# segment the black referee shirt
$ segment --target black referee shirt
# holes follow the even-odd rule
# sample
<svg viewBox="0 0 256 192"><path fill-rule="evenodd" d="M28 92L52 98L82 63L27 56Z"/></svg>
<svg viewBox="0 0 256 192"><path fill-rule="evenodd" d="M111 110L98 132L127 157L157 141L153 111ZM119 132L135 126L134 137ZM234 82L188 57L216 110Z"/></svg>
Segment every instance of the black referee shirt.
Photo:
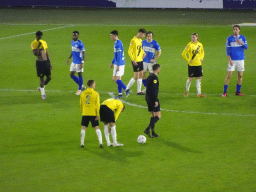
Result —
<svg viewBox="0 0 256 192"><path fill-rule="evenodd" d="M147 86L146 93L146 99L152 100L152 101L156 102L158 98L159 86L159 81L157 75L153 73L152 73L148 76L147 80L147 84L146 88Z"/></svg>

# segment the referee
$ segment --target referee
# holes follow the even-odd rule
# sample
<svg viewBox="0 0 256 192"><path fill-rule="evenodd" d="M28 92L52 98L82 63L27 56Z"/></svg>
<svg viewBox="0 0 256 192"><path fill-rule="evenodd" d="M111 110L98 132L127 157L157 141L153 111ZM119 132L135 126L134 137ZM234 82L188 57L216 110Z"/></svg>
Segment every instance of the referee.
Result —
<svg viewBox="0 0 256 192"><path fill-rule="evenodd" d="M156 134L154 130L156 122L161 118L161 114L160 105L158 98L159 86L159 81L157 76L160 72L160 65L158 64L154 64L153 67L153 73L150 74L147 79L147 84L146 97L146 101L148 105L148 110L151 114L150 124L149 125L144 131L144 133L148 135L150 138L159 137L161 136L157 134ZM152 131L152 136L150 133L150 128Z"/></svg>

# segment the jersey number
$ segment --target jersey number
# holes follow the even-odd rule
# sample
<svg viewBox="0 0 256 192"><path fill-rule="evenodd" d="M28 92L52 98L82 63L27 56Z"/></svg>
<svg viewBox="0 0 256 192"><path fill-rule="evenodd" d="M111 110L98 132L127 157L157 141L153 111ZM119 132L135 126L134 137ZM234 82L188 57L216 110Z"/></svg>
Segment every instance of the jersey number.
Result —
<svg viewBox="0 0 256 192"><path fill-rule="evenodd" d="M86 97L87 101L86 99L86 104L90 104L89 100L90 102L90 96L88 94Z"/></svg>

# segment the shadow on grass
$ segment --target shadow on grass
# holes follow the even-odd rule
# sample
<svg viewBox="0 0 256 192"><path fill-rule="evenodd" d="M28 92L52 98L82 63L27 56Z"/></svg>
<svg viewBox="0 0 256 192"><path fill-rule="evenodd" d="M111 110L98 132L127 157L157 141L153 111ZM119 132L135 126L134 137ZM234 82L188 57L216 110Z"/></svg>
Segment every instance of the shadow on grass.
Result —
<svg viewBox="0 0 256 192"><path fill-rule="evenodd" d="M186 147L183 146L177 143L171 142L173 141L165 140L158 140L160 141L164 144L170 147L175 148L181 151L185 152L198 153L202 153L202 152Z"/></svg>

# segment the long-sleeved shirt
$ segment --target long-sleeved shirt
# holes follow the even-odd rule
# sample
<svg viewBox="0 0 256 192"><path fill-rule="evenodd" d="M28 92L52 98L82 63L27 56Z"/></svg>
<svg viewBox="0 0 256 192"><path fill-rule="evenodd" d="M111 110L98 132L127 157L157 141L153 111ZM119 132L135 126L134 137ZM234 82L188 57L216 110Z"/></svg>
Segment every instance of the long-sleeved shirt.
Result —
<svg viewBox="0 0 256 192"><path fill-rule="evenodd" d="M202 43L198 42L197 43L191 42L190 43L189 42L182 53L182 56L187 62L190 66L198 66L202 65L201 60L202 59L203 61L204 57L204 49ZM192 63L189 62L192 60Z"/></svg>

